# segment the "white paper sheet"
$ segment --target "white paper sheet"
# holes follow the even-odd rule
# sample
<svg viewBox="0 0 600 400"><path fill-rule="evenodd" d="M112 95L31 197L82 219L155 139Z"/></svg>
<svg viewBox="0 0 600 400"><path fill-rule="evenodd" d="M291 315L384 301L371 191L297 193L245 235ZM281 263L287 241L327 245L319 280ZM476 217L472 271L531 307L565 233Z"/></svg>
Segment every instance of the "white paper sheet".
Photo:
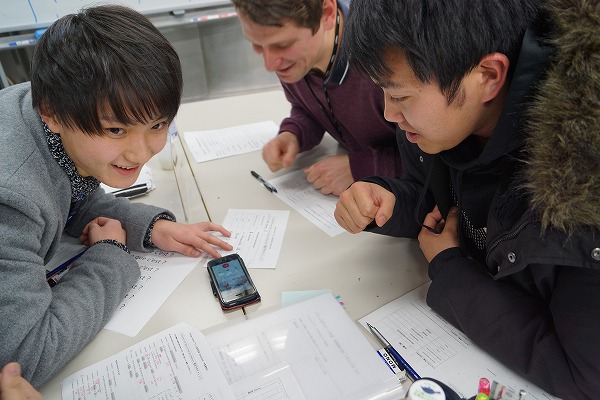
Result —
<svg viewBox="0 0 600 400"><path fill-rule="evenodd" d="M335 221L334 213L338 198L332 195L323 195L317 190L306 180L306 176L302 170L298 170L268 181L277 188L277 193L272 193L290 206L330 236L334 237L344 232L344 229Z"/></svg>
<svg viewBox="0 0 600 400"><path fill-rule="evenodd" d="M278 133L279 127L272 121L265 121L257 123L243 125L217 130L186 132L183 135L185 141L194 158L197 163L246 153L259 150Z"/></svg>
<svg viewBox="0 0 600 400"><path fill-rule="evenodd" d="M223 376L203 334L186 324L179 324L147 339L111 357L75 373L62 381L62 400L120 400L143 399L219 400L234 400L233 393Z"/></svg>
<svg viewBox="0 0 600 400"><path fill-rule="evenodd" d="M192 258L175 253L162 251L157 249L149 253L132 252L140 266L141 276L126 295L124 299L111 319L105 327L106 329L124 334L128 336L136 336L143 327L197 264L204 265L208 259L208 255L204 255L200 258Z"/></svg>
<svg viewBox="0 0 600 400"><path fill-rule="evenodd" d="M207 339L228 382L234 384L281 364L289 365L291 371L307 399L346 400L368 398L399 387L399 383L377 353L331 294L324 294L310 299L257 316L238 324L207 333Z"/></svg>
<svg viewBox="0 0 600 400"><path fill-rule="evenodd" d="M130 336L136 336L143 327L185 278L193 269L195 265L205 265L210 257L205 254L198 258L192 258L176 253L163 251L156 249L152 252L146 253L131 251L140 267L141 276L128 292L112 318L104 328ZM46 270L51 270L74 255L79 253L86 248L77 239L64 235L61 240L61 244L55 255L46 265Z"/></svg>
<svg viewBox="0 0 600 400"><path fill-rule="evenodd" d="M398 399L405 390L353 322L330 294L324 294L289 306L215 329L206 336L186 323L179 324L67 377L62 383L62 400L154 400L158 399L203 400L244 400L293 400L322 399L335 400Z"/></svg>
<svg viewBox="0 0 600 400"><path fill-rule="evenodd" d="M289 365L278 365L270 370L266 370L261 374L247 378L232 385L235 394L236 400L306 400L306 399Z"/></svg>
<svg viewBox="0 0 600 400"><path fill-rule="evenodd" d="M222 239L233 246L233 252L224 252L219 249L220 254L225 255L237 252L242 258L247 268L254 268L275 269L278 260L290 211L283 210L229 209L222 225L233 234L228 238L217 235Z"/></svg>
<svg viewBox="0 0 600 400"><path fill-rule="evenodd" d="M474 395L480 378L485 377L511 388L517 393L522 389L526 390L528 400L556 399L508 369L478 347L460 331L452 326L427 306L426 296L430 282L387 304L358 321L366 328L368 323L376 327L380 332L414 369L420 376L435 378L445 383L462 396L467 398Z"/></svg>

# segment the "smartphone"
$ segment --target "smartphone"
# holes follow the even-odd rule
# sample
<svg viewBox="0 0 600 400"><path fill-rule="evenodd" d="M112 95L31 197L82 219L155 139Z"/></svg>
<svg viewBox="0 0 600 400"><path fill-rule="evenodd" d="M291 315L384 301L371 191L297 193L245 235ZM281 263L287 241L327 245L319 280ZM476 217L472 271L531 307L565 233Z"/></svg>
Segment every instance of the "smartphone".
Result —
<svg viewBox="0 0 600 400"><path fill-rule="evenodd" d="M207 267L214 295L218 298L223 310L230 310L238 308L260 301L260 296L255 286L241 257L237 254L231 254L226 256L209 261Z"/></svg>

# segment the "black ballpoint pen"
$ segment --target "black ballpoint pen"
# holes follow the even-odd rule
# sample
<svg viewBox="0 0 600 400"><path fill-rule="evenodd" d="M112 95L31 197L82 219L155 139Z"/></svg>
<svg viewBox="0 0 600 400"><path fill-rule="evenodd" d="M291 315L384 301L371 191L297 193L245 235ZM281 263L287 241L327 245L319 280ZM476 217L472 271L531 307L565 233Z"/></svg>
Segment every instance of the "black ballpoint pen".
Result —
<svg viewBox="0 0 600 400"><path fill-rule="evenodd" d="M371 332L384 347L387 352L392 355L397 364L402 368L404 368L408 376L414 381L420 379L420 377L408 363L394 348L381 334L375 327L368 323L367 324Z"/></svg>
<svg viewBox="0 0 600 400"><path fill-rule="evenodd" d="M134 185L127 188L121 189L111 193L116 197L120 197L131 198L139 196L144 194L148 192L149 188L147 183L143 183L141 184Z"/></svg>
<svg viewBox="0 0 600 400"><path fill-rule="evenodd" d="M272 185L262 178L259 174L254 171L251 171L251 175L255 178L261 183L262 183L265 188L271 192L273 192L277 193L277 189Z"/></svg>

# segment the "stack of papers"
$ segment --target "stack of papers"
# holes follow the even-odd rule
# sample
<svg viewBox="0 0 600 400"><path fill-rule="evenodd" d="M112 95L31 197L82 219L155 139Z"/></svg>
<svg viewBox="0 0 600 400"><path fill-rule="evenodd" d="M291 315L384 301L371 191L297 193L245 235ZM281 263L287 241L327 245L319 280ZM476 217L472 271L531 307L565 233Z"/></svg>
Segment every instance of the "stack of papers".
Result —
<svg viewBox="0 0 600 400"><path fill-rule="evenodd" d="M255 123L217 130L205 131L185 132L183 135L185 141L194 158L197 163L246 153L254 151L261 150L265 144L277 135L279 127L272 121L264 121L266 122Z"/></svg>
<svg viewBox="0 0 600 400"><path fill-rule="evenodd" d="M397 379L331 294L324 294L298 303L214 329L205 335L186 324L179 324L139 343L103 361L82 370L66 378L62 383L62 400L89 399L118 399L247 400L286 399L291 400L323 399L334 400L373 399L397 399L404 390Z"/></svg>
<svg viewBox="0 0 600 400"><path fill-rule="evenodd" d="M366 327L368 323L376 327L380 332L421 377L431 377L442 381L463 397L467 398L473 395L481 377L487 377L490 381L494 380L518 393L521 388L527 392L527 399L557 399L533 384L522 378L489 355L471 341L467 336L447 322L427 306L426 297L430 282L391 302L363 318L359 321Z"/></svg>

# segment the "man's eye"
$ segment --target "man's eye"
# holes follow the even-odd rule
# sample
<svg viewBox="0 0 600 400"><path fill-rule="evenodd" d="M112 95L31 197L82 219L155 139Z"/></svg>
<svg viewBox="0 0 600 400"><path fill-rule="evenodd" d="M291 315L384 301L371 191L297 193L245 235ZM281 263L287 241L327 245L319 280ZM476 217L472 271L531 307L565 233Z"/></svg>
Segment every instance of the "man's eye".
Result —
<svg viewBox="0 0 600 400"><path fill-rule="evenodd" d="M391 97L391 100L396 103L400 103L404 101L409 97L406 96L403 96L399 97Z"/></svg>
<svg viewBox="0 0 600 400"><path fill-rule="evenodd" d="M159 130L166 128L168 125L168 123L166 121L162 121L153 126L152 129Z"/></svg>
<svg viewBox="0 0 600 400"><path fill-rule="evenodd" d="M107 129L111 134L115 135L119 135L123 133L124 132L122 128L107 128Z"/></svg>

